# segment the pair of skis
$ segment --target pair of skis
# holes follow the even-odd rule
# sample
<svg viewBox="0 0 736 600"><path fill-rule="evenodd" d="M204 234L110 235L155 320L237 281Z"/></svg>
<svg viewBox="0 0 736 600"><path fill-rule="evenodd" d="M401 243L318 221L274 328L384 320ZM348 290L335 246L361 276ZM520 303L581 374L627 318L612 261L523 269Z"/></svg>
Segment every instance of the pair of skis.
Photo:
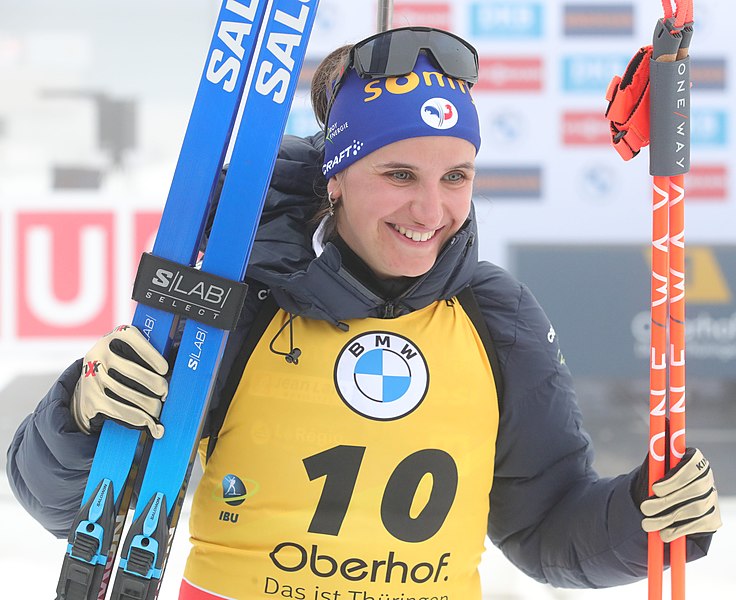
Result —
<svg viewBox="0 0 736 600"><path fill-rule="evenodd" d="M663 0L664 18L660 19L655 30L650 68L650 122L651 126L650 171L653 178L652 263L651 296L649 493L653 484L679 463L686 450L685 432L686 404L685 369L685 252L684 227L685 173L689 172L690 142L690 85L689 44L693 31L693 1L677 2L677 10L673 12L670 0ZM663 591L664 545L658 532L648 533L649 600L661 600ZM686 537L670 542L671 596L673 600L685 600Z"/></svg>
<svg viewBox="0 0 736 600"><path fill-rule="evenodd" d="M132 321L164 356L168 355L179 316L187 317L161 418L165 433L162 439L151 441L148 435L107 420L103 427L78 516L72 528L57 590L57 600L102 600L106 597L125 521L135 489L138 497L133 520L123 545L110 597L116 600L153 599L157 597L200 436L212 384L228 334L235 324L245 296L244 274L316 14L319 0L223 0L152 254L143 256L136 280L134 298L139 301ZM201 269L193 269L207 218L242 100L245 106Z"/></svg>

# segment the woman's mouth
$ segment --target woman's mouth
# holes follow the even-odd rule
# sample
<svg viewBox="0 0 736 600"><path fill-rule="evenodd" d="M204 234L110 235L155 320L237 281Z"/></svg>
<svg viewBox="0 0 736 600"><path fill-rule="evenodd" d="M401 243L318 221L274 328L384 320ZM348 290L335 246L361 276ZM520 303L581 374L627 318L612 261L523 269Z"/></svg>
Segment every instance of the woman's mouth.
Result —
<svg viewBox="0 0 736 600"><path fill-rule="evenodd" d="M392 224L393 228L402 235L411 240L417 242L425 242L429 240L436 234L438 230L423 232L416 231L396 224Z"/></svg>

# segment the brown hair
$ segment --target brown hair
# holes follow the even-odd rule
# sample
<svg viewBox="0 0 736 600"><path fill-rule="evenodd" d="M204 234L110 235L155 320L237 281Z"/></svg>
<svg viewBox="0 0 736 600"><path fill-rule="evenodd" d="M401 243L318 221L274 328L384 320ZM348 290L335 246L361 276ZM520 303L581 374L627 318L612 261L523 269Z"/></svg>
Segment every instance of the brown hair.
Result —
<svg viewBox="0 0 736 600"><path fill-rule="evenodd" d="M311 101L314 114L319 124L324 128L328 117L327 112L329 104L327 90L331 88L341 73L345 65L350 51L353 47L352 43L351 45L345 45L334 50L324 58L315 71L311 84Z"/></svg>
<svg viewBox="0 0 736 600"><path fill-rule="evenodd" d="M311 83L311 101L315 118L324 130L329 115L327 113L329 105L327 90L330 89L330 93L335 82L342 72L353 44L342 46L334 50L324 58L315 71ZM315 227L331 212L326 189L317 192L321 200L319 208L311 220L311 224ZM335 226L335 219L330 219L326 226L324 240L328 240L334 232Z"/></svg>

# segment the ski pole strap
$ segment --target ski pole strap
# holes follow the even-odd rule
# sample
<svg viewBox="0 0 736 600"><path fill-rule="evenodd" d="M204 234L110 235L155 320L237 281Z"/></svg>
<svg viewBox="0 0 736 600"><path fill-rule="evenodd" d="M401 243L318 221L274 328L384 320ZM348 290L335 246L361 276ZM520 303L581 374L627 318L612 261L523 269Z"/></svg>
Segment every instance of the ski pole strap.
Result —
<svg viewBox="0 0 736 600"><path fill-rule="evenodd" d="M629 63L623 77L615 75L610 83L606 95L609 104L605 115L609 122L612 144L624 160L629 160L638 154L641 149L649 144L650 130L650 100L649 96L650 64L652 53L652 46L644 46L636 53Z"/></svg>
<svg viewBox="0 0 736 600"><path fill-rule="evenodd" d="M683 27L685 23L692 21L693 17L693 0L684 0L680 2L675 1L675 8L673 11L672 0L662 0L665 20L674 18L675 25L679 28Z"/></svg>

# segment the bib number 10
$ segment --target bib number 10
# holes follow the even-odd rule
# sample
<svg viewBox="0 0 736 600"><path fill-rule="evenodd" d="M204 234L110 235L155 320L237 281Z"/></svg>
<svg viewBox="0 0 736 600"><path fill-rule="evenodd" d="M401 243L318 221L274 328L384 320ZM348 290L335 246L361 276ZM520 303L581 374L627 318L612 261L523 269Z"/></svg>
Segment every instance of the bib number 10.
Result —
<svg viewBox="0 0 736 600"><path fill-rule="evenodd" d="M427 449L415 452L401 461L390 476L383 493L380 512L383 525L392 536L406 542L422 542L434 536L442 526L453 504L458 484L458 470L453 458L446 452L436 449ZM323 489L308 531L328 535L337 535L348 510L366 448L359 446L343 446L334 447L302 460L310 480L326 477ZM431 474L432 486L429 498L417 517L412 517L410 510L422 479Z"/></svg>

